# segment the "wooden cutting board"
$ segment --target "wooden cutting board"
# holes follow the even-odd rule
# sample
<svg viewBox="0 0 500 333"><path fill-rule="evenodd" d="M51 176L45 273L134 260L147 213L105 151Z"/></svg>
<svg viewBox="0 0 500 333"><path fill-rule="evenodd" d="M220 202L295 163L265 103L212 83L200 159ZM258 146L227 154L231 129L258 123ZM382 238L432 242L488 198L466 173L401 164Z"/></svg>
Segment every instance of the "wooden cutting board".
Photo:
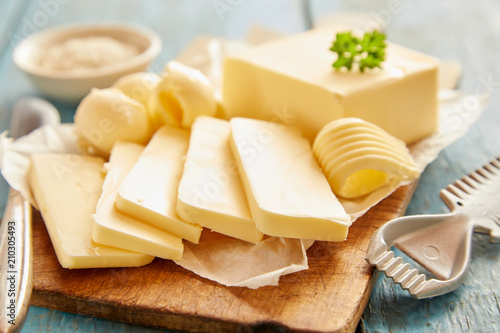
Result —
<svg viewBox="0 0 500 333"><path fill-rule="evenodd" d="M31 304L52 309L138 324L158 326L176 330L199 332L242 332L285 328L291 331L334 332L354 332L369 298L375 282L374 270L364 259L369 242L376 229L388 220L401 216L405 211L417 182L399 189L356 221L349 230L348 240L342 243L317 242L307 251L310 269L282 277L278 286L263 287L255 290L238 287L227 287L198 276L168 260L156 259L145 267L71 270L62 268L58 262L40 214L34 212L34 287Z"/></svg>

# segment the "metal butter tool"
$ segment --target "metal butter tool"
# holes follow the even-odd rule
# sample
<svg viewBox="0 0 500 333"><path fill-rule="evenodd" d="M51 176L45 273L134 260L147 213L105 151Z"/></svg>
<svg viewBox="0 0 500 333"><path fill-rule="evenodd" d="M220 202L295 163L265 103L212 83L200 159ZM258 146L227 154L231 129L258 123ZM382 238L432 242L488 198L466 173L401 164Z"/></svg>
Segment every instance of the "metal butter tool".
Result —
<svg viewBox="0 0 500 333"><path fill-rule="evenodd" d="M500 156L483 167L457 181L440 192L441 197L452 212L448 214L434 215L408 216L395 219L388 222L379 228L372 238L368 248L366 260L399 284L413 296L417 298L426 298L447 293L457 288L461 283L467 269L470 257L472 237L474 231L490 234L490 242L500 242ZM409 263L404 263L402 258L394 255L391 246L399 249L433 274L435 278L427 279L426 274L420 274L416 268L411 268Z"/></svg>
<svg viewBox="0 0 500 333"><path fill-rule="evenodd" d="M21 331L28 309L33 286L32 277L32 254L31 207L18 190L10 189L6 208L0 228L0 332L8 332ZM61 119L56 108L47 101L37 98L26 97L20 100L14 105L11 122L11 136L16 139L29 133L40 126L59 123Z"/></svg>

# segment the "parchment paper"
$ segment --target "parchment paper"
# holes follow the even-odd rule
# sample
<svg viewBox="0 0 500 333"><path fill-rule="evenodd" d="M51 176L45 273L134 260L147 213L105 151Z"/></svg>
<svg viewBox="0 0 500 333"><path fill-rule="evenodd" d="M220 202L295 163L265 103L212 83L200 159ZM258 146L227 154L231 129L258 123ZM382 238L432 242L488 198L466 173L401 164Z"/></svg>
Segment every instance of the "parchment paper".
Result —
<svg viewBox="0 0 500 333"><path fill-rule="evenodd" d="M196 245L186 242L184 256L177 264L201 276L228 286L242 286L253 288L269 285L277 285L280 276L308 268L306 249L314 242L306 240L298 240L270 237L260 244L255 245L215 233L204 229L200 244ZM30 154L45 152L62 153L74 153L78 151L77 143L72 124L43 127L26 136L15 141L9 138L7 132L0 135L0 171L11 187L18 190L36 207L27 182L27 175ZM485 95L470 95L457 91L445 90L440 95L441 105L440 109L441 125L438 133L410 147L412 155L421 170L436 157L439 151L466 133L471 124L479 118L487 100ZM223 57L228 53L248 46L240 41L235 42L215 37L206 37L197 40L176 59L204 72L217 90L220 86L222 62ZM340 200L354 221L404 183L397 181L358 200ZM266 40L265 36L253 36L251 40Z"/></svg>

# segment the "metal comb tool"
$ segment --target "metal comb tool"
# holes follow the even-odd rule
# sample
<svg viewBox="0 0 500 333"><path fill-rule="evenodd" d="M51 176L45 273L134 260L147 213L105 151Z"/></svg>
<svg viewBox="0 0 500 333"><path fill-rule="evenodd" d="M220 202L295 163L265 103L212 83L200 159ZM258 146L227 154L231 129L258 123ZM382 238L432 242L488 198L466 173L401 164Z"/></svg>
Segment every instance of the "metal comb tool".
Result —
<svg viewBox="0 0 500 333"><path fill-rule="evenodd" d="M488 164L441 190L440 195L450 210L450 214L406 216L389 221L378 229L371 239L368 249L366 260L399 284L413 296L417 298L426 298L445 294L459 287L467 269L470 258L472 237L474 231L490 234L490 242L500 242L500 156ZM428 279L426 275L413 268L400 257L396 257L390 246L396 247L435 276Z"/></svg>

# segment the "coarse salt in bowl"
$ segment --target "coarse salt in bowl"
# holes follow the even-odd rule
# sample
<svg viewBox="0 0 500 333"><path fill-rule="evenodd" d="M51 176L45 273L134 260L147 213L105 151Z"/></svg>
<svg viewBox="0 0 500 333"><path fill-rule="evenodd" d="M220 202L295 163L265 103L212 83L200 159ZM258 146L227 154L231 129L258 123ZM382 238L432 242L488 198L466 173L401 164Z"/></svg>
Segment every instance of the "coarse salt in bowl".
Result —
<svg viewBox="0 0 500 333"><path fill-rule="evenodd" d="M117 22L101 22L97 23L72 24L63 25L41 31L30 36L18 44L13 53L14 61L18 67L26 73L41 92L49 98L71 103L77 103L94 88L105 88L110 86L119 78L130 73L144 71L161 50L161 39L155 32L145 27L133 24Z"/></svg>

